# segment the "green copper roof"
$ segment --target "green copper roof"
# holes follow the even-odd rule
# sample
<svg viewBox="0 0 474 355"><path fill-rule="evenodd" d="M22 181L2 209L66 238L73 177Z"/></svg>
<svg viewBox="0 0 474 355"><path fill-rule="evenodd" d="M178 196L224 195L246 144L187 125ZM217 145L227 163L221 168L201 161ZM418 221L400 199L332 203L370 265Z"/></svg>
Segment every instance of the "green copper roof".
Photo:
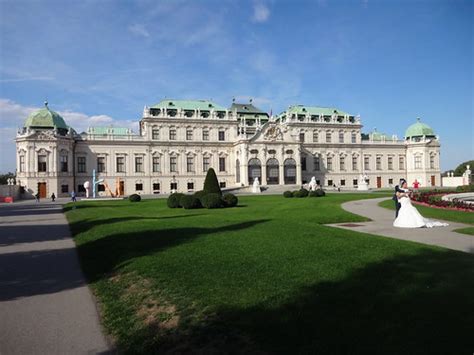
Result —
<svg viewBox="0 0 474 355"><path fill-rule="evenodd" d="M25 122L24 127L39 128L48 128L69 129L63 118L57 113L49 109L47 102L45 104L45 108L43 108L30 114Z"/></svg>
<svg viewBox="0 0 474 355"><path fill-rule="evenodd" d="M343 116L344 115L351 115L347 113L336 108L326 107L311 106L297 105L293 105L295 106L290 106L287 111L290 113L300 114L319 115L319 114L326 115L331 115L335 114Z"/></svg>
<svg viewBox="0 0 474 355"><path fill-rule="evenodd" d="M166 99L161 101L157 104L150 108L160 108L175 109L208 111L212 110L219 111L224 111L228 110L224 107L207 100L180 100Z"/></svg>
<svg viewBox="0 0 474 355"><path fill-rule="evenodd" d="M112 135L121 136L128 135L132 133L130 129L122 127L91 127L87 130L89 134L102 135Z"/></svg>
<svg viewBox="0 0 474 355"><path fill-rule="evenodd" d="M417 122L408 127L405 133L405 138L415 137L426 136L435 136L435 133L431 127L426 124L421 122L419 117L418 119L417 117Z"/></svg>

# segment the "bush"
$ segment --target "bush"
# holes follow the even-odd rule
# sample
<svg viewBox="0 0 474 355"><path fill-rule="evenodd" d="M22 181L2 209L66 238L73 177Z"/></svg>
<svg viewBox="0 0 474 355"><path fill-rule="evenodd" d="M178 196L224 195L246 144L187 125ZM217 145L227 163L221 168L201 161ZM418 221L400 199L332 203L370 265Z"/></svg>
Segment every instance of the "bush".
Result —
<svg viewBox="0 0 474 355"><path fill-rule="evenodd" d="M291 198L293 197L293 193L290 191L285 191L283 194L284 197L287 198Z"/></svg>
<svg viewBox="0 0 474 355"><path fill-rule="evenodd" d="M222 199L225 207L233 207L237 206L238 202L238 198L233 194L229 193L227 193L223 195Z"/></svg>
<svg viewBox="0 0 474 355"><path fill-rule="evenodd" d="M181 193L176 193L172 194L168 197L167 204L169 208L178 208L182 207L180 204L180 200L182 196L185 196Z"/></svg>
<svg viewBox="0 0 474 355"><path fill-rule="evenodd" d="M201 198L207 194L204 190L198 190L200 191L196 191L194 194L194 196L200 200Z"/></svg>
<svg viewBox="0 0 474 355"><path fill-rule="evenodd" d="M128 198L130 202L140 202L141 200L141 196L137 194L133 194L128 197Z"/></svg>
<svg viewBox="0 0 474 355"><path fill-rule="evenodd" d="M469 184L471 185L457 186L456 188L456 192L474 192L474 184Z"/></svg>
<svg viewBox="0 0 474 355"><path fill-rule="evenodd" d="M223 203L221 196L217 193L209 193L201 198L201 202L203 207L208 208L206 209L218 208L222 207Z"/></svg>
<svg viewBox="0 0 474 355"><path fill-rule="evenodd" d="M317 189L315 192L317 197L321 197L325 196L325 194L324 190L320 189Z"/></svg>
<svg viewBox="0 0 474 355"><path fill-rule="evenodd" d="M300 190L296 190L292 192L292 196L297 198L304 197L301 195L301 191Z"/></svg>
<svg viewBox="0 0 474 355"><path fill-rule="evenodd" d="M185 209L193 209L200 208L201 206L201 204L199 200L196 196L192 195L182 195L179 201L179 205L183 207Z"/></svg>
<svg viewBox="0 0 474 355"><path fill-rule="evenodd" d="M207 194L212 193L216 193L220 195L218 196L223 196L220 188L219 185L217 177L213 168L210 168L207 172L206 177L204 183L203 191Z"/></svg>
<svg viewBox="0 0 474 355"><path fill-rule="evenodd" d="M310 197L318 197L317 192L315 191L310 191L308 195Z"/></svg>
<svg viewBox="0 0 474 355"><path fill-rule="evenodd" d="M307 189L303 188L302 188L299 190L300 192L301 197L307 197L309 193L309 191Z"/></svg>

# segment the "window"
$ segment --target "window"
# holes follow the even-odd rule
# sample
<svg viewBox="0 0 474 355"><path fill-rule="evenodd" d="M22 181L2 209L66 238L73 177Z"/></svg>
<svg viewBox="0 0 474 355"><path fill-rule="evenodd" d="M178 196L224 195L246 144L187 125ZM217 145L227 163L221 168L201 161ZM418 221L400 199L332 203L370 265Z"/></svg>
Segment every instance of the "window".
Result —
<svg viewBox="0 0 474 355"><path fill-rule="evenodd" d="M345 170L345 158L344 156L340 156L340 170L343 171Z"/></svg>
<svg viewBox="0 0 474 355"><path fill-rule="evenodd" d="M388 159L388 170L393 170L393 157L389 156Z"/></svg>
<svg viewBox="0 0 474 355"><path fill-rule="evenodd" d="M435 169L435 157L434 155L430 155L430 169Z"/></svg>
<svg viewBox="0 0 474 355"><path fill-rule="evenodd" d="M225 131L221 130L218 133L218 140L220 141L224 141L225 139Z"/></svg>
<svg viewBox="0 0 474 355"><path fill-rule="evenodd" d="M300 132L299 137L299 141L301 142L305 142L305 134L304 132Z"/></svg>
<svg viewBox="0 0 474 355"><path fill-rule="evenodd" d="M116 160L116 168L117 172L122 173L126 172L125 171L125 157L117 157Z"/></svg>
<svg viewBox="0 0 474 355"><path fill-rule="evenodd" d="M319 135L318 131L313 131L313 143L318 143L319 139Z"/></svg>
<svg viewBox="0 0 474 355"><path fill-rule="evenodd" d="M186 131L186 140L193 140L193 130L189 128Z"/></svg>
<svg viewBox="0 0 474 355"><path fill-rule="evenodd" d="M344 133L345 132L341 131L339 133L339 143L344 143Z"/></svg>
<svg viewBox="0 0 474 355"><path fill-rule="evenodd" d="M169 131L169 140L176 140L176 129L172 128Z"/></svg>
<svg viewBox="0 0 474 355"><path fill-rule="evenodd" d="M351 135L351 141L352 143L356 143L357 141L357 137L355 132L352 132Z"/></svg>
<svg viewBox="0 0 474 355"><path fill-rule="evenodd" d="M194 190L194 184L193 182L189 182L188 181L187 186L188 191L190 191Z"/></svg>
<svg viewBox="0 0 474 355"><path fill-rule="evenodd" d="M345 186L346 182L343 178L341 181L340 179L340 186Z"/></svg>
<svg viewBox="0 0 474 355"><path fill-rule="evenodd" d="M219 171L221 172L225 172L226 170L226 161L225 157L219 157Z"/></svg>
<svg viewBox="0 0 474 355"><path fill-rule="evenodd" d="M370 157L368 156L364 156L364 170L370 170Z"/></svg>
<svg viewBox="0 0 474 355"><path fill-rule="evenodd" d="M404 170L405 168L405 161L404 156L399 156L399 170Z"/></svg>
<svg viewBox="0 0 474 355"><path fill-rule="evenodd" d="M139 156L141 157L136 156L138 157L135 157L135 172L143 172L143 157Z"/></svg>
<svg viewBox="0 0 474 355"><path fill-rule="evenodd" d="M358 169L358 160L357 156L352 156L352 169L353 171L357 171Z"/></svg>
<svg viewBox="0 0 474 355"><path fill-rule="evenodd" d="M105 157L98 157L97 160L97 171L98 173L102 173L106 171L105 166Z"/></svg>
<svg viewBox="0 0 474 355"><path fill-rule="evenodd" d="M47 159L46 155L39 155L38 158L38 172L46 172L47 170L46 159Z"/></svg>
<svg viewBox="0 0 474 355"><path fill-rule="evenodd" d="M209 139L209 130L207 129L203 129L202 134L202 140L204 141L208 141Z"/></svg>
<svg viewBox="0 0 474 355"><path fill-rule="evenodd" d="M358 179L353 179L353 186L358 186Z"/></svg>
<svg viewBox="0 0 474 355"><path fill-rule="evenodd" d="M382 157L380 156L376 156L376 170L381 170L382 168Z"/></svg>
<svg viewBox="0 0 474 355"><path fill-rule="evenodd" d="M329 157L328 155L327 160L327 169L328 171L332 170L332 157Z"/></svg>
<svg viewBox="0 0 474 355"><path fill-rule="evenodd" d="M19 158L19 170L20 172L24 172L25 170L25 157L24 155L20 155Z"/></svg>
<svg viewBox="0 0 474 355"><path fill-rule="evenodd" d="M68 185L66 183L65 185L61 185L61 193L68 193L69 191Z"/></svg>
<svg viewBox="0 0 474 355"><path fill-rule="evenodd" d="M66 155L61 155L60 158L60 171L63 172L67 172L68 170L68 156Z"/></svg>
<svg viewBox="0 0 474 355"><path fill-rule="evenodd" d="M388 184L391 185L393 185L393 178L389 178L388 180Z"/></svg>
<svg viewBox="0 0 474 355"><path fill-rule="evenodd" d="M177 157L172 156L171 158L170 156L170 172L177 172Z"/></svg>
<svg viewBox="0 0 474 355"><path fill-rule="evenodd" d="M328 186L333 186L333 180L328 180Z"/></svg>
<svg viewBox="0 0 474 355"><path fill-rule="evenodd" d="M320 160L319 156L314 156L313 159L313 163L314 169L315 171L319 171L320 169Z"/></svg>
<svg viewBox="0 0 474 355"><path fill-rule="evenodd" d="M153 157L152 160L152 168L153 172L160 172L160 157Z"/></svg>
<svg viewBox="0 0 474 355"><path fill-rule="evenodd" d="M152 139L155 140L159 140L159 129L157 128L153 128L152 131Z"/></svg>
<svg viewBox="0 0 474 355"><path fill-rule="evenodd" d="M170 188L173 192L173 190L176 191L178 186L177 182L171 182L170 184Z"/></svg>
<svg viewBox="0 0 474 355"><path fill-rule="evenodd" d="M307 157L303 156L301 158L301 166L303 171L306 171L307 167L306 166L306 158Z"/></svg>
<svg viewBox="0 0 474 355"><path fill-rule="evenodd" d="M414 161L415 169L421 169L422 167L422 162L421 157L422 159L421 155L418 155L414 157Z"/></svg>
<svg viewBox="0 0 474 355"><path fill-rule="evenodd" d="M77 192L80 193L85 193L86 191L85 186L84 188L83 184L79 184L77 188Z"/></svg>
<svg viewBox="0 0 474 355"><path fill-rule="evenodd" d="M152 186L154 191L159 191L160 189L160 183L153 183L153 184Z"/></svg>
<svg viewBox="0 0 474 355"><path fill-rule="evenodd" d="M187 172L194 172L194 157L190 156L192 157L187 157Z"/></svg>
<svg viewBox="0 0 474 355"><path fill-rule="evenodd" d="M210 158L208 157L203 157L203 172L207 172L209 170L210 162Z"/></svg>
<svg viewBox="0 0 474 355"><path fill-rule="evenodd" d="M78 173L85 173L86 171L86 157L79 157L77 158L78 168Z"/></svg>
<svg viewBox="0 0 474 355"><path fill-rule="evenodd" d="M105 190L105 185L103 184L98 184L97 187L98 192L104 192Z"/></svg>
<svg viewBox="0 0 474 355"><path fill-rule="evenodd" d="M332 138L331 132L327 131L326 134L326 142L329 143L331 142Z"/></svg>
<svg viewBox="0 0 474 355"><path fill-rule="evenodd" d="M135 190L138 191L143 191L143 184L141 183L136 183L135 186Z"/></svg>
<svg viewBox="0 0 474 355"><path fill-rule="evenodd" d="M226 182L220 182L219 184L220 188L226 188Z"/></svg>

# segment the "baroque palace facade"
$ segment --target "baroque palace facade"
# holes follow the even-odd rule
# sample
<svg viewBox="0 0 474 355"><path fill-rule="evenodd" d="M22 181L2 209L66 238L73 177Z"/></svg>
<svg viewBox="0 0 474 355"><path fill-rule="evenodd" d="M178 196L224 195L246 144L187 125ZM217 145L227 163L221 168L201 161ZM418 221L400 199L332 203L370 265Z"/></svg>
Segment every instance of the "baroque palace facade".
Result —
<svg viewBox="0 0 474 355"><path fill-rule="evenodd" d="M173 191L190 192L202 189L207 170L212 167L216 172L222 188L232 188L251 185L256 177L262 185L304 185L314 176L319 184L325 187L337 186L343 189L354 189L363 175L371 188L385 188L394 186L403 177L411 184L416 179L424 186L436 186L441 184L439 157L440 153L439 139L431 128L418 120L406 130L403 140L374 131L363 135L360 118L334 108L303 106L291 106L278 116L272 117L254 106L251 101L247 104L234 103L228 108L203 100L164 100L151 107L145 107L139 125L139 134L134 134L130 129L113 127L91 127L85 132L77 134L59 114L49 109L48 105L28 117L16 136L17 156L17 183L31 194L66 196L72 192L84 193L84 182L98 181L97 188L99 196L116 195L169 193Z"/></svg>

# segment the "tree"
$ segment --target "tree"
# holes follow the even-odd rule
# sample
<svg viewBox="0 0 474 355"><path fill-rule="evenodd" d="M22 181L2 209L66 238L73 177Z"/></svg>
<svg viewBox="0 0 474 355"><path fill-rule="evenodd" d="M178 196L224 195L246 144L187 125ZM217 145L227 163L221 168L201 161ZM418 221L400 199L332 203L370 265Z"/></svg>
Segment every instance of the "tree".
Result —
<svg viewBox="0 0 474 355"><path fill-rule="evenodd" d="M210 168L207 172L206 178L205 178L203 191L207 194L212 193L216 193L220 195L222 195L221 189L220 189L217 177L213 168Z"/></svg>
<svg viewBox="0 0 474 355"><path fill-rule="evenodd" d="M473 169L474 171L474 160L470 160L462 163L456 167L456 168L454 171L454 175L457 176L462 176L466 170L466 166L469 165L470 165L471 172Z"/></svg>
<svg viewBox="0 0 474 355"><path fill-rule="evenodd" d="M8 179L11 178L15 178L15 173L9 172L5 174L0 174L0 185L6 185L8 183Z"/></svg>

